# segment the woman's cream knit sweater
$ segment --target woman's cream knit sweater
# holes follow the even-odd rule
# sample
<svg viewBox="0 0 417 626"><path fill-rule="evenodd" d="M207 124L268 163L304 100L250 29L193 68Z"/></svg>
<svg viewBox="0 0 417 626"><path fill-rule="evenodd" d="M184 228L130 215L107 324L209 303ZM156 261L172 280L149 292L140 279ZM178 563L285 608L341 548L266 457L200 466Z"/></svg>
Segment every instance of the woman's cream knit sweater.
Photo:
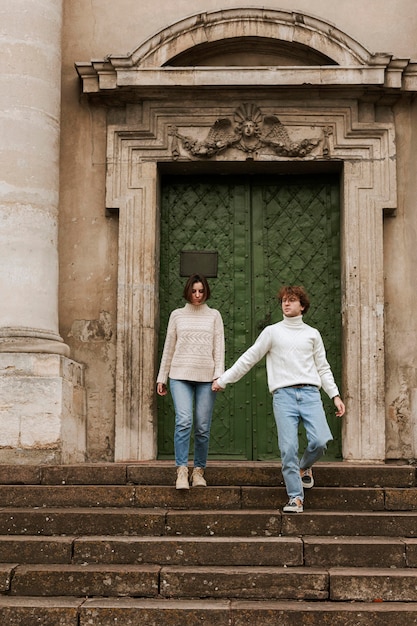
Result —
<svg viewBox="0 0 417 626"><path fill-rule="evenodd" d="M195 305L187 303L184 307L173 311L170 316L167 331L157 382L166 384L168 378L198 382L210 382L220 376L224 370L224 331L222 317L218 310L210 308L207 304Z"/></svg>

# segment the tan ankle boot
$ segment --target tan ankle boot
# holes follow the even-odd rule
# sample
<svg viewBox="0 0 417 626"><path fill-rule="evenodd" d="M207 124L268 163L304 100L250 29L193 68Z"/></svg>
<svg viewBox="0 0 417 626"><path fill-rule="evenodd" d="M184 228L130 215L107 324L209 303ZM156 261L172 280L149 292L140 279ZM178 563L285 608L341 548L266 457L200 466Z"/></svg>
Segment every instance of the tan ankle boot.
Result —
<svg viewBox="0 0 417 626"><path fill-rule="evenodd" d="M188 468L185 466L181 466L177 468L176 490L187 490L191 487L189 485L188 472Z"/></svg>
<svg viewBox="0 0 417 626"><path fill-rule="evenodd" d="M204 477L204 469L199 467L193 469L191 481L192 481L192 486L195 487L206 487L207 483Z"/></svg>

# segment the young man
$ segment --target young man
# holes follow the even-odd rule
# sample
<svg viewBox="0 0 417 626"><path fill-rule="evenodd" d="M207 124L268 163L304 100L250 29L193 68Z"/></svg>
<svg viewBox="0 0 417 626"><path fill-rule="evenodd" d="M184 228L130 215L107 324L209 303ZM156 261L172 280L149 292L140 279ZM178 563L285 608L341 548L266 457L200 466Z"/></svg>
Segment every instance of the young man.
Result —
<svg viewBox="0 0 417 626"><path fill-rule="evenodd" d="M213 382L212 390L221 391L229 383L234 383L241 379L250 369L266 355L266 363L268 386L273 396L273 408L278 434L278 443L281 454L283 476L289 500L282 510L286 512L303 513L304 491L314 485L312 466L324 453L328 442L333 438L327 422L320 394L320 386L333 399L337 416L342 417L345 412L345 407L341 398L328 362L320 332L303 322L303 313L307 313L310 305L309 298L302 286L283 286L278 294L284 317L281 322L268 326L263 330L254 344L221 376ZM300 462L298 454L298 427L300 419L305 428L308 443Z"/></svg>

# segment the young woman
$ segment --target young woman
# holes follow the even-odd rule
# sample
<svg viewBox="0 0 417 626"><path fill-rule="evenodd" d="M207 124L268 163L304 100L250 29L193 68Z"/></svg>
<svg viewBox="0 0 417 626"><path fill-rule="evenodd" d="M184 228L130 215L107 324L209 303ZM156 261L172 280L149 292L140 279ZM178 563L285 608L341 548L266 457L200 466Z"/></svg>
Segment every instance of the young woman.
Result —
<svg viewBox="0 0 417 626"><path fill-rule="evenodd" d="M162 396L166 395L168 377L175 410L175 423L174 442L177 471L176 489L189 489L188 460L191 432L194 421L194 467L191 479L192 486L206 486L204 475L207 460L212 416L216 394L212 390L212 382L224 372L224 330L222 318L218 310L209 307L206 303L210 296L210 289L206 278L200 274L192 274L184 287L183 295L187 302L184 307L173 311L170 315L160 367L157 379L157 393Z"/></svg>

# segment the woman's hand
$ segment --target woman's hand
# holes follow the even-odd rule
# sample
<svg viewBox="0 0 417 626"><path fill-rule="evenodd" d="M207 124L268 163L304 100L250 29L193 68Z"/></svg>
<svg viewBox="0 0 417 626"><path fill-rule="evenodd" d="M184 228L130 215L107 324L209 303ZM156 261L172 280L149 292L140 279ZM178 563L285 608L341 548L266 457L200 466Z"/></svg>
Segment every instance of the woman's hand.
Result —
<svg viewBox="0 0 417 626"><path fill-rule="evenodd" d="M161 396L165 396L168 393L166 384L162 383L157 383L157 394Z"/></svg>
<svg viewBox="0 0 417 626"><path fill-rule="evenodd" d="M217 382L218 379L215 379L212 383L212 391L216 392L225 390L224 389L224 388L220 386Z"/></svg>

